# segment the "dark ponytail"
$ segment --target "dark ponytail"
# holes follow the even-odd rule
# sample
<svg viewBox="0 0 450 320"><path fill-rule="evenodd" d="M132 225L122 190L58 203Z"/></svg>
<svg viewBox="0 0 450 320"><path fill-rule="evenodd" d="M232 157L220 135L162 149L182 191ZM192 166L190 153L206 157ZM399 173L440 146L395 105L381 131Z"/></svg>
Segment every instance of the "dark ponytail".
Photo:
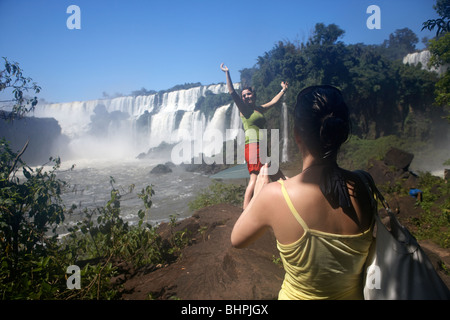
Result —
<svg viewBox="0 0 450 320"><path fill-rule="evenodd" d="M348 139L349 131L347 122L341 118L336 117L332 114L326 116L323 120L319 131L320 139L322 147L322 158L326 159L328 157L332 155L337 155L337 152L341 145Z"/></svg>
<svg viewBox="0 0 450 320"><path fill-rule="evenodd" d="M314 156L325 159L335 158L340 147L348 138L350 131L349 113L348 108L343 99L341 92L335 87L325 85L323 86L315 86L306 88L299 93L295 110L295 129L302 138L310 151Z"/></svg>
<svg viewBox="0 0 450 320"><path fill-rule="evenodd" d="M349 116L349 111L340 91L334 87L326 85L309 87L303 90L298 94L295 109L295 130L313 156L331 164L323 170L320 182L320 187L322 192L334 208L339 206L344 208L352 206L349 196L345 180L337 166L336 160L338 151L340 147L348 138L351 130Z"/></svg>

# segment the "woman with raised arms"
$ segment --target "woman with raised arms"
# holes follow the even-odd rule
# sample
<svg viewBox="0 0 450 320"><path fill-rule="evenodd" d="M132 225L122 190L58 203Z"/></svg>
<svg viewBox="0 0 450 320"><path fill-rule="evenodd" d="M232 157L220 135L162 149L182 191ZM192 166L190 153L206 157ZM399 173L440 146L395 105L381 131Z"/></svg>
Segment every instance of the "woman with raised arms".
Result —
<svg viewBox="0 0 450 320"><path fill-rule="evenodd" d="M256 95L250 86L243 89L240 96L235 90L231 78L229 69L222 63L220 67L226 73L227 87L232 97L240 112L240 116L244 127L245 137L245 158L250 176L249 182L245 192L243 208L245 209L253 196L254 188L257 176L262 166L259 155L259 141L260 143L259 129L266 129L266 120L264 116L265 112L278 103L285 93L288 87L286 82L281 83L282 90L270 101L260 106L256 105ZM284 177L280 170L271 179L277 180Z"/></svg>

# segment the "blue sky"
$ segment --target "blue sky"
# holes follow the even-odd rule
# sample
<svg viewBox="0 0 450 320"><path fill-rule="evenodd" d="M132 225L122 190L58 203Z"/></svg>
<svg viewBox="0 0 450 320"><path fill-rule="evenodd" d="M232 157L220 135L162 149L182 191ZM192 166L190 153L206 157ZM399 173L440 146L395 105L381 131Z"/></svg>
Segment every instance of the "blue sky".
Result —
<svg viewBox="0 0 450 320"><path fill-rule="evenodd" d="M356 43L379 44L397 29L407 27L414 31L420 40L424 37L433 37L434 33L421 30L422 22L438 17L433 7L435 0L286 0L282 1L266 0L230 0L226 1L206 0L107 0L0 0L0 56L19 63L25 75L30 77L42 87L39 97L52 102L64 102L103 98L103 92L113 95L117 93L128 94L143 87L155 90L167 89L175 85L192 82L207 84L223 82L225 78L219 67L221 62L225 62L230 69L233 80L239 80L239 70L253 66L259 56L272 49L279 40L306 41L317 22L336 24L346 32L341 40L348 44ZM378 5L381 10L381 29L367 29L366 22L370 15L366 12L368 5ZM77 5L81 11L81 29L68 29L66 23L71 14L66 12L69 5ZM419 41L418 48L424 47Z"/></svg>

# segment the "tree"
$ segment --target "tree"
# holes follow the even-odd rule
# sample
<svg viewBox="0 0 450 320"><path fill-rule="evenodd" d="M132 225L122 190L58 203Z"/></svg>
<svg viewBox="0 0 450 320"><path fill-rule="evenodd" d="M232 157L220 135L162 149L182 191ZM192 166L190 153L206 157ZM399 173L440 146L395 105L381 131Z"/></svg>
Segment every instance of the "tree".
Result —
<svg viewBox="0 0 450 320"><path fill-rule="evenodd" d="M37 94L41 89L31 78L23 76L22 70L17 62L11 63L4 56L4 69L0 71L0 92L8 89L12 89L12 93L14 97L12 100L0 101L3 102L14 102L10 112L0 111L0 118L12 120L17 117L22 117L29 112L33 111L38 102L37 97L27 98L23 95L30 90Z"/></svg>
<svg viewBox="0 0 450 320"><path fill-rule="evenodd" d="M54 259L52 253L57 247L57 237L50 235L65 218L65 209L61 197L65 183L57 179L55 171L59 168L60 162L59 158L49 160L55 164L51 171L46 172L43 168L32 169L23 162L21 158L28 145L28 141L20 152L16 153L11 150L8 144L4 139L0 139L0 295L4 298L38 298L45 297L50 292L52 294L61 288L61 282L58 278L58 274L64 274L60 259ZM8 101L15 102L11 112L2 111L0 117L7 119L14 119L23 116L34 109L37 103L37 98L28 99L24 97L24 92L31 90L38 94L40 87L29 78L24 77L18 63L11 63L4 57L5 69L0 72L0 91L12 89L13 99Z"/></svg>
<svg viewBox="0 0 450 320"><path fill-rule="evenodd" d="M381 47L386 55L393 60L397 60L401 59L409 53L416 51L416 45L419 40L417 36L413 31L408 28L404 28L402 29L398 29L393 33L390 34L389 39L384 41Z"/></svg>
<svg viewBox="0 0 450 320"><path fill-rule="evenodd" d="M337 25L333 24L326 26L322 23L318 23L315 25L315 29L312 36L309 39L309 44L312 45L316 44L319 45L329 45L333 44L340 38L345 34L345 31L338 27Z"/></svg>
<svg viewBox="0 0 450 320"><path fill-rule="evenodd" d="M450 0L437 0L436 5L432 6L437 12L441 18L435 19L430 19L423 23L423 27L422 30L427 29L431 31L436 27L436 37L438 37L442 34L450 31Z"/></svg>
<svg viewBox="0 0 450 320"><path fill-rule="evenodd" d="M65 183L57 179L55 171L60 165L59 159L52 159L54 166L50 172L43 171L43 167L36 169L29 168L20 158L25 148L19 153L13 153L3 138L0 142L0 286L0 293L3 298L38 298L50 295L60 289L63 284L58 278L58 274L64 274L64 267L59 259L53 259L55 250L57 250L57 236L50 236L49 232L55 233L57 227L64 219L65 208L60 197L64 189ZM18 177L22 174L23 178Z"/></svg>
<svg viewBox="0 0 450 320"><path fill-rule="evenodd" d="M432 31L436 26L437 28L436 38L429 41L429 48L431 55L429 65L438 68L441 66L446 66L450 65L450 0L438 0L434 8L440 16L441 18L424 22L424 27ZM436 103L445 109L449 107L450 103L450 68L447 67L447 69L436 84L435 88L436 100L435 98ZM445 117L450 123L450 114Z"/></svg>
<svg viewBox="0 0 450 320"><path fill-rule="evenodd" d="M390 51L396 52L400 58L404 52L411 50L418 39L410 29L397 30L383 46L358 44L346 45L338 40L345 33L338 26L319 23L306 43L295 45L290 42L279 42L269 51L258 57L256 66L252 69L252 84L257 93L258 102L268 101L279 91L281 81L289 81L289 89L284 99L291 113L294 106L297 93L308 85L329 84L340 88L352 110L352 120L355 125L353 133L361 137L375 138L391 134L397 134L411 111L425 112L434 99L431 88L433 88L437 80L434 74L416 67L403 65L400 60L393 61L385 52ZM280 128L280 115L279 108L272 108L267 115L268 127ZM400 48L403 53L398 54Z"/></svg>

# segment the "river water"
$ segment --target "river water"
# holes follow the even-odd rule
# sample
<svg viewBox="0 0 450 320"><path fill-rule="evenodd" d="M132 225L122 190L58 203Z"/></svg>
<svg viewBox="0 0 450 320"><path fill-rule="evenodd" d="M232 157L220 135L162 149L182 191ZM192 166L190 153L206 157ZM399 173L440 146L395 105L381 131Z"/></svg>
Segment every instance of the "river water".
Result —
<svg viewBox="0 0 450 320"><path fill-rule="evenodd" d="M193 214L188 205L196 196L198 192L208 187L212 181L209 177L200 173L187 172L180 166L173 167L172 172L163 174L154 174L149 172L158 164L165 163L165 159L134 159L107 161L89 159L62 163L61 167L56 176L61 180L67 182L68 186L62 198L67 208L74 204L78 207L72 215L67 214L63 227L58 229L58 234L66 233L67 227L83 219L84 215L81 211L85 208L91 209L99 206L103 207L110 198L111 187L111 176L114 180L114 188L119 190L122 195L121 202L121 217L131 225L137 223L138 219L137 213L139 209L145 209L142 200L138 198L138 193L148 185L152 185L155 192L152 198L153 203L147 218L149 223L157 223L169 220L171 215L175 215L177 219L186 218ZM129 192L129 185L134 185L133 192ZM76 167L71 170L73 163Z"/></svg>

